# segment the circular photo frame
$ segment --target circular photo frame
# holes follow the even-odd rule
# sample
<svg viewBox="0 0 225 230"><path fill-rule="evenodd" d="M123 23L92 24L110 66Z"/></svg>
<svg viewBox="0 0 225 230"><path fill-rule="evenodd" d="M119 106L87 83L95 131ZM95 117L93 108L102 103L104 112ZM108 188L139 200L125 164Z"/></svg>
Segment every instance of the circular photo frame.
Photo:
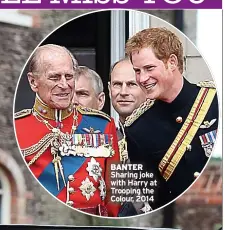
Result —
<svg viewBox="0 0 225 230"><path fill-rule="evenodd" d="M216 89L207 65L192 42L182 33L170 24L152 15L131 10L109 10L90 13L67 22L48 35L33 52L24 67L17 86L14 103L14 127L19 149L26 164L35 178L49 193L68 206L82 212L103 217L122 218L150 213L171 203L188 189L197 179L209 160L216 139L219 115Z"/></svg>

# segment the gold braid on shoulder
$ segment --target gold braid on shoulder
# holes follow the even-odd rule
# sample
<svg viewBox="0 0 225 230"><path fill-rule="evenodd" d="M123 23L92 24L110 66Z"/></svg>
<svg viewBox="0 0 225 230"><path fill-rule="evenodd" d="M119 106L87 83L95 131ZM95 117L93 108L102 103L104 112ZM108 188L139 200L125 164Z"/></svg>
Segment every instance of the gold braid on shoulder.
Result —
<svg viewBox="0 0 225 230"><path fill-rule="evenodd" d="M126 118L124 125L124 127L127 127L134 123L134 121L135 121L150 108L152 107L155 101L156 100L147 99L146 101L141 104L138 108L133 111L131 115Z"/></svg>
<svg viewBox="0 0 225 230"><path fill-rule="evenodd" d="M216 87L214 81L210 80L207 80L203 81L199 81L201 82L197 83L197 87L198 86L202 88L211 88L216 89Z"/></svg>

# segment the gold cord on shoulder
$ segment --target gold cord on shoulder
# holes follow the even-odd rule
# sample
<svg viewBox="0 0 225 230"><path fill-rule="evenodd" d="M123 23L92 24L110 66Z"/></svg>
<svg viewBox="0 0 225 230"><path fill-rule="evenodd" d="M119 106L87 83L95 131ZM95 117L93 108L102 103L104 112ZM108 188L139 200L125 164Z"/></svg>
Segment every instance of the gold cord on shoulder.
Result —
<svg viewBox="0 0 225 230"><path fill-rule="evenodd" d="M148 99L143 103L138 107L138 108L133 111L131 115L126 118L124 125L124 127L127 127L133 124L134 122L135 121L150 108L154 105L155 100L152 100Z"/></svg>

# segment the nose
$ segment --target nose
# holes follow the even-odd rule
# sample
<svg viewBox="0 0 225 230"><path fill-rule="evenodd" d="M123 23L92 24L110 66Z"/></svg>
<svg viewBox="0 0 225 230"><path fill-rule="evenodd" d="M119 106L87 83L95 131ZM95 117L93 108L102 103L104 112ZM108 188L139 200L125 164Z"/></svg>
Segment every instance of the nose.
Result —
<svg viewBox="0 0 225 230"><path fill-rule="evenodd" d="M76 93L75 91L72 102L77 106L79 105L78 99L76 95Z"/></svg>
<svg viewBox="0 0 225 230"><path fill-rule="evenodd" d="M141 85L145 85L145 84L149 79L150 77L148 73L144 71L143 72L142 71L138 77L137 76L137 80Z"/></svg>
<svg viewBox="0 0 225 230"><path fill-rule="evenodd" d="M128 95L129 94L127 90L127 87L125 83L124 82L121 88L120 93L122 95Z"/></svg>
<svg viewBox="0 0 225 230"><path fill-rule="evenodd" d="M64 75L62 75L60 81L58 85L59 87L64 89L68 88L68 83Z"/></svg>

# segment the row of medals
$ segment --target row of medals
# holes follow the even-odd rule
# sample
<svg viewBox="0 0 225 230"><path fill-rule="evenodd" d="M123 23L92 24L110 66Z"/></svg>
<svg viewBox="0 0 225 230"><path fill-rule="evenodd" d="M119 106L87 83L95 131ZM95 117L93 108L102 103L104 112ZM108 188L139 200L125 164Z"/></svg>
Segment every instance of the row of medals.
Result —
<svg viewBox="0 0 225 230"><path fill-rule="evenodd" d="M98 188L99 190L101 199L104 200L106 196L106 187L105 182L102 176L102 169L99 162L96 161L95 157L103 157L105 158L114 156L114 151L112 147L112 135L102 134L76 134L70 135L67 133L60 136L58 144L58 149L62 157L71 156L69 155L75 156L86 157L91 158L87 165L86 171L88 172L89 176L93 178L99 185L97 189L87 176L81 183L80 189L83 196L88 200L94 195ZM71 189L68 185L67 190Z"/></svg>

